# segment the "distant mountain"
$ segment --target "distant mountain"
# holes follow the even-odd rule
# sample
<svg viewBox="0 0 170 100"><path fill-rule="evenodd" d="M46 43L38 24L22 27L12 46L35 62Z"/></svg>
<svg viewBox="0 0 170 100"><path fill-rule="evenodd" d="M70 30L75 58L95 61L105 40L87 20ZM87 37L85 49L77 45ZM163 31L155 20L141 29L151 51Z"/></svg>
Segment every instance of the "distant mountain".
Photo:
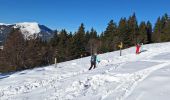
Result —
<svg viewBox="0 0 170 100"><path fill-rule="evenodd" d="M48 40L52 37L54 33L53 30L52 30L49 28L43 25L41 25L35 22L22 22L24 23L9 24L0 23L0 41L4 41L7 37L10 32L13 28L19 28L24 36L25 39L28 39L30 37L35 36L33 35L41 37L43 40Z"/></svg>

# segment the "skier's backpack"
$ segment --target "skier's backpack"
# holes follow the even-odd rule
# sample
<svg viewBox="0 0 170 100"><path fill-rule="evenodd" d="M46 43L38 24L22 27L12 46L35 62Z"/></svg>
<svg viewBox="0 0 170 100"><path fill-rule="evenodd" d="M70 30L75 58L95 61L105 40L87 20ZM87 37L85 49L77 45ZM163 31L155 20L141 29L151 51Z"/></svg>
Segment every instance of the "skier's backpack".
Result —
<svg viewBox="0 0 170 100"><path fill-rule="evenodd" d="M91 62L95 62L96 60L96 55L92 55L91 58Z"/></svg>

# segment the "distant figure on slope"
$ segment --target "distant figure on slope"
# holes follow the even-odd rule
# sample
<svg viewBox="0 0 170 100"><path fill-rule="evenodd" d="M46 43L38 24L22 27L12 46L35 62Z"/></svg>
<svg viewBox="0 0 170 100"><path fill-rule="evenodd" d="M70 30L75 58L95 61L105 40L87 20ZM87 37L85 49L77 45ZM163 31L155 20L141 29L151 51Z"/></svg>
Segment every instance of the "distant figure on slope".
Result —
<svg viewBox="0 0 170 100"><path fill-rule="evenodd" d="M98 57L97 58L97 53L93 54L92 53L91 60L91 67L89 69L90 71L92 68L93 66L95 70L96 66L96 62L98 62L99 64L100 61Z"/></svg>
<svg viewBox="0 0 170 100"><path fill-rule="evenodd" d="M139 54L140 52L140 46L141 48L140 44L137 44L136 47L136 54Z"/></svg>

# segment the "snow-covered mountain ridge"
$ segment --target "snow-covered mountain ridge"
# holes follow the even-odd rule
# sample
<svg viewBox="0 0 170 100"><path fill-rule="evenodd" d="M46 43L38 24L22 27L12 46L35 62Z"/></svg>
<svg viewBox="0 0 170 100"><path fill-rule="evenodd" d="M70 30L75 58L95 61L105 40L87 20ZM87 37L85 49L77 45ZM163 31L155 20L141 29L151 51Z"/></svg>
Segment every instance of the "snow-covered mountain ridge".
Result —
<svg viewBox="0 0 170 100"><path fill-rule="evenodd" d="M41 25L36 22L24 22L22 23L8 24L0 23L0 40L3 41L9 33L10 32L12 28L19 28L26 39L29 37L33 36L33 35L42 37L45 41L46 40L50 39L53 35L54 31L49 28L43 25Z"/></svg>
<svg viewBox="0 0 170 100"><path fill-rule="evenodd" d="M31 35L39 33L41 29L39 28L39 24L35 22L30 23L26 22L22 23L16 23L13 27L15 28L19 28L20 29L22 33L28 33L28 35Z"/></svg>

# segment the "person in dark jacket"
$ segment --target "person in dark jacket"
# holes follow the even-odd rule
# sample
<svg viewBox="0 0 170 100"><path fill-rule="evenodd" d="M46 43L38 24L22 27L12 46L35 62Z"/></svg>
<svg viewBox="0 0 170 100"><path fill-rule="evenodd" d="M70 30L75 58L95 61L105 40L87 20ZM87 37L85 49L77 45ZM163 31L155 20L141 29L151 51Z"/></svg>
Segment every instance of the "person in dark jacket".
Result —
<svg viewBox="0 0 170 100"><path fill-rule="evenodd" d="M90 71L93 67L94 70L96 67L96 62L100 62L100 61L97 56L97 54L92 54L91 59L91 67L89 69Z"/></svg>

